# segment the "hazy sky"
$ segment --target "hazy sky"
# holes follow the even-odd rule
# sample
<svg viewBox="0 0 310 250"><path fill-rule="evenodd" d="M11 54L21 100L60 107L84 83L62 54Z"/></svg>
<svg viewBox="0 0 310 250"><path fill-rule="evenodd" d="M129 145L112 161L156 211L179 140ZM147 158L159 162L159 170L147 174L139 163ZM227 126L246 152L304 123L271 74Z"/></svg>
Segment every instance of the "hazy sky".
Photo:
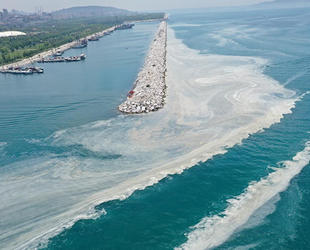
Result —
<svg viewBox="0 0 310 250"><path fill-rule="evenodd" d="M0 0L0 8L23 10L29 12L34 12L35 6L43 6L45 11L50 11L75 6L95 5L116 7L131 10L135 10L139 11L172 9L187 8L219 7L228 6L249 5L271 0L151 0L153 1L147 0Z"/></svg>

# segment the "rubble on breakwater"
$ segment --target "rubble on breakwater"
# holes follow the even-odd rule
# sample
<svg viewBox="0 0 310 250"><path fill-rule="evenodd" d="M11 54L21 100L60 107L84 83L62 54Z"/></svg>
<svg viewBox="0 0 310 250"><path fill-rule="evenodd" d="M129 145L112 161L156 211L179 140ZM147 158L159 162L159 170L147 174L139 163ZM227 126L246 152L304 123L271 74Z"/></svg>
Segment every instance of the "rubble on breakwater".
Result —
<svg viewBox="0 0 310 250"><path fill-rule="evenodd" d="M135 114L148 113L163 108L166 91L166 85L165 76L166 72L167 34L167 24L164 20L160 25L147 57L143 68L140 72L134 84L133 89L129 92L127 96L127 100L118 107L118 110L124 113L131 114Z"/></svg>

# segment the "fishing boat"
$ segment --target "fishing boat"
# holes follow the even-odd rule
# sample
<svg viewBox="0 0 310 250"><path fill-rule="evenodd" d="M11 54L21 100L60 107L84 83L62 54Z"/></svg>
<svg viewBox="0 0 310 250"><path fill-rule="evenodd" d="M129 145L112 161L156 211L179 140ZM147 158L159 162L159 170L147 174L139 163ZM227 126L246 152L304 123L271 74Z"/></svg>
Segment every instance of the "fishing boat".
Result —
<svg viewBox="0 0 310 250"><path fill-rule="evenodd" d="M20 74L27 75L37 73L44 73L44 68L40 67L24 67L26 68L18 67L11 67L9 68L0 70L0 73L7 74L15 74L22 75Z"/></svg>
<svg viewBox="0 0 310 250"><path fill-rule="evenodd" d="M75 62L79 61L84 60L86 59L86 55L84 54L82 54L78 56L62 57L46 58L41 59L41 60L37 62L40 63L50 63L67 62Z"/></svg>
<svg viewBox="0 0 310 250"><path fill-rule="evenodd" d="M87 39L83 39L78 41L71 47L74 49L84 48L86 47L88 43Z"/></svg>
<svg viewBox="0 0 310 250"><path fill-rule="evenodd" d="M119 30L130 29L134 26L135 26L135 24L125 23L122 24L115 27L115 30Z"/></svg>
<svg viewBox="0 0 310 250"><path fill-rule="evenodd" d="M99 39L99 37L97 36L92 36L92 37L87 40L90 41L98 41Z"/></svg>
<svg viewBox="0 0 310 250"><path fill-rule="evenodd" d="M53 55L54 57L61 56L65 53L64 52L60 50L56 51Z"/></svg>

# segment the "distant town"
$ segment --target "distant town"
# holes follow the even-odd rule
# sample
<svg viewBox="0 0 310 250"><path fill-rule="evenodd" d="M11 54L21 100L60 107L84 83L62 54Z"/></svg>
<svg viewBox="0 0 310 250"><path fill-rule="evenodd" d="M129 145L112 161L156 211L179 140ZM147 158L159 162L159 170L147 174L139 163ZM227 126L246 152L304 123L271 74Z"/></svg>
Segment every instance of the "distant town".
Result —
<svg viewBox="0 0 310 250"><path fill-rule="evenodd" d="M33 13L29 13L20 11L14 9L10 11L4 8L0 13L0 31L4 31L13 28L18 28L32 26L37 24L41 24L51 20L68 19L72 18L85 17L93 17L95 16L106 17L118 15L124 16L129 15L135 15L139 13L126 10L109 7L96 6L80 7L74 7L57 11L54 11L49 13L44 11L44 7L42 6L35 7L35 8Z"/></svg>
<svg viewBox="0 0 310 250"><path fill-rule="evenodd" d="M84 38L101 32L110 28L117 30L131 26L130 22L139 21L152 21L165 19L165 13L140 13L112 7L100 6L85 6L81 7L75 7L54 11L50 13L45 12L43 7L35 7L33 14L20 11L3 9L0 13L0 66L18 62L24 59L32 57L40 53L55 49L66 44L70 44Z"/></svg>
<svg viewBox="0 0 310 250"><path fill-rule="evenodd" d="M38 9L36 13L30 13L32 14L22 12L15 10L13 10L9 12L7 9L3 9L3 10L0 14L0 28L2 31L6 27L22 27L26 26L30 24L31 25L37 23L41 23L52 19L53 17L52 13L49 13L43 12L43 8Z"/></svg>

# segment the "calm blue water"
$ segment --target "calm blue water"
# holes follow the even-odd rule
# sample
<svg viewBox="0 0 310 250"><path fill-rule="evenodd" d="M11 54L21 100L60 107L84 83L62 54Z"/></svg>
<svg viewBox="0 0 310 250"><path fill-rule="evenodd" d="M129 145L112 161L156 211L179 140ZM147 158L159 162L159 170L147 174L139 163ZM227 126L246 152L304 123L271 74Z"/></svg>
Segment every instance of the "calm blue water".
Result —
<svg viewBox="0 0 310 250"><path fill-rule="evenodd" d="M0 167L26 157L30 154L42 153L42 148L38 149L32 144L28 140L45 138L57 131L82 125L99 120L114 117L118 114L116 107L125 97L142 65L150 44L157 29L157 24L139 24L132 30L117 31L113 35L107 36L97 42L90 42L87 48L67 51L64 56L78 55L85 52L87 59L83 62L59 64L37 64L45 67L44 75L19 76L11 75L0 75L0 103L1 107L0 114L0 142L7 143L5 148L6 154L2 157Z"/></svg>
<svg viewBox="0 0 310 250"><path fill-rule="evenodd" d="M64 231L49 242L45 249L173 249L187 242L187 234L193 231L192 227L204 218L219 215L227 209L228 201L242 194L249 184L262 178L273 172L272 167L278 167L280 162L291 160L297 153L302 151L310 137L310 95L306 95L296 105L291 114L285 115L281 122L259 133L252 135L241 144L229 149L227 153L201 163L179 175L172 175L155 185L136 192L125 200L112 200L96 207L97 211L105 210L106 214L94 220L80 220L70 229ZM96 43L90 43L88 48L82 51L88 55L87 61L76 64L67 64L63 67L56 65L45 65L45 74L31 77L0 76L1 99L0 124L0 141L7 143L3 150L1 166L48 152L59 154L69 149L45 147L32 143L30 140L44 138L61 129L74 127L99 120L106 120L117 116L116 107L131 87L156 29L156 24L138 24L133 31L119 32ZM214 54L234 56L252 56L266 58L269 62L263 72L300 95L310 90L310 52L308 48L310 40L310 10L306 9L286 10L217 12L173 13L169 24L176 34L188 47L198 50L203 54ZM310 222L310 169L307 165L298 176L292 179L288 188L270 200L253 214L248 222L243 225L226 241L219 245L214 249L310 249L310 231L308 226ZM78 154L87 154L76 145L72 150ZM80 51L69 51L69 55Z"/></svg>

